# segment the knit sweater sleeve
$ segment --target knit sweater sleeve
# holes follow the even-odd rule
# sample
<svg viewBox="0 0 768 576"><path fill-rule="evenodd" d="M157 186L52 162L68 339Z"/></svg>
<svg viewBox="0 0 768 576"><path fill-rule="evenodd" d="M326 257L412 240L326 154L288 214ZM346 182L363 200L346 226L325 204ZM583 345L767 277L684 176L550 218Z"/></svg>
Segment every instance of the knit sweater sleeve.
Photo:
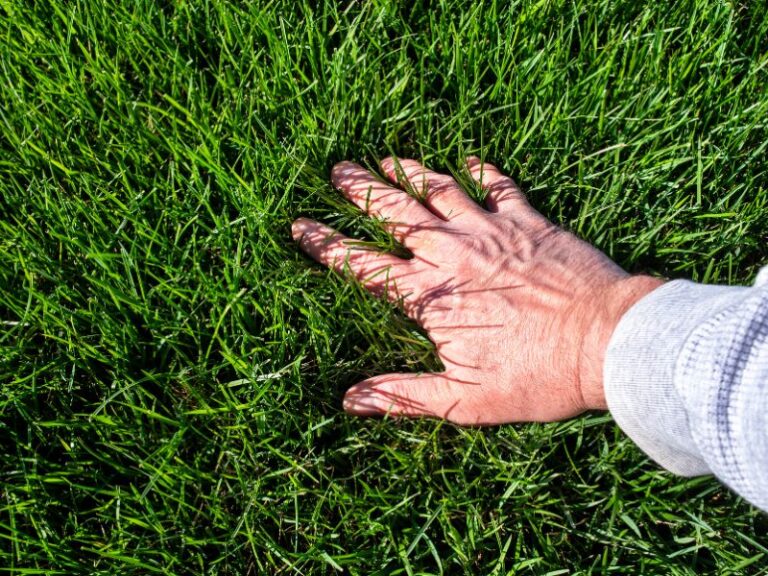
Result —
<svg viewBox="0 0 768 576"><path fill-rule="evenodd" d="M768 270L766 266L753 287L709 286L686 281L673 281L661 286L636 303L621 319L610 340L604 368L605 393L609 408L618 424L653 460L674 473L687 476L713 473L723 482L757 507L768 510L768 412Z"/></svg>

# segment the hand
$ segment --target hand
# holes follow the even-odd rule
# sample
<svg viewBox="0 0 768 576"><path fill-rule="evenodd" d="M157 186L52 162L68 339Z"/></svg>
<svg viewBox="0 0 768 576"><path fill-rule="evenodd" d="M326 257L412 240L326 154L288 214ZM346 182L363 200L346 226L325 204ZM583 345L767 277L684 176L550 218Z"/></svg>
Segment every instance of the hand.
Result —
<svg viewBox="0 0 768 576"><path fill-rule="evenodd" d="M515 183L492 166L472 156L466 166L487 193L485 210L467 196L453 178L427 170L416 161L387 159L380 166L391 182L406 186L424 201L379 179L355 163L343 162L333 167L332 182L348 199L372 216L382 218L387 229L414 254L412 260L365 249L325 225L304 218L294 221L292 235L313 258L342 272L348 269L368 290L402 303L405 313L418 322L432 339L446 371L432 374L391 374L372 377L348 389L343 405L348 412L360 415L436 416L464 425L487 425L518 421L549 421L570 417L588 409L605 409L602 375L605 350L616 323L631 305L662 282L648 276L630 276L599 251L549 222L531 207Z"/></svg>

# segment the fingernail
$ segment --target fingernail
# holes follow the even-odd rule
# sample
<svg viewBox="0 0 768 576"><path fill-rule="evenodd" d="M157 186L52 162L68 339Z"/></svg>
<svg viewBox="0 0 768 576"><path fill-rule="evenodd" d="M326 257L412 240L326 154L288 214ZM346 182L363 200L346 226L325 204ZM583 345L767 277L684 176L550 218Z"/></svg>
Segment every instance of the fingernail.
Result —
<svg viewBox="0 0 768 576"><path fill-rule="evenodd" d="M348 161L342 161L336 164L335 164L331 171L331 181L334 187L339 188L341 187L341 181L346 172L356 167L355 163Z"/></svg>
<svg viewBox="0 0 768 576"><path fill-rule="evenodd" d="M395 164L395 156L390 156L383 159L380 163L380 168L386 172L392 170Z"/></svg>
<svg viewBox="0 0 768 576"><path fill-rule="evenodd" d="M291 230L292 236L295 241L300 241L306 231L308 227L308 221L303 218L299 218L292 223Z"/></svg>
<svg viewBox="0 0 768 576"><path fill-rule="evenodd" d="M344 397L343 402L343 408L347 413L358 416L373 416L383 414L382 410L377 403L376 395L368 392L347 392Z"/></svg>

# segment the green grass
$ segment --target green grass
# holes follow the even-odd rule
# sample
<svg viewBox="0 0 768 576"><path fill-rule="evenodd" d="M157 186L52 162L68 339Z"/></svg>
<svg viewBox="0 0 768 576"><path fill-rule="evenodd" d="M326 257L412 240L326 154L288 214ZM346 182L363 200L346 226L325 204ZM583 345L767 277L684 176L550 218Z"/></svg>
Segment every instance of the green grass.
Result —
<svg viewBox="0 0 768 576"><path fill-rule="evenodd" d="M342 391L361 377L396 369L417 370L436 362L424 334L394 310L309 261L290 240L291 219L305 214L388 246L388 238L333 191L327 178L334 162L347 158L372 165L390 152L423 159L434 168L456 172L466 154L479 153L517 178L538 210L601 248L629 270L722 283L747 283L768 258L768 8L764 2L607 0L488 2L298 2L283 0L231 4L210 0L0 1L0 571L12 574L766 574L767 519L710 478L677 479L648 461L606 415L594 414L563 423L466 430L432 421L400 422L353 419L340 412Z"/></svg>

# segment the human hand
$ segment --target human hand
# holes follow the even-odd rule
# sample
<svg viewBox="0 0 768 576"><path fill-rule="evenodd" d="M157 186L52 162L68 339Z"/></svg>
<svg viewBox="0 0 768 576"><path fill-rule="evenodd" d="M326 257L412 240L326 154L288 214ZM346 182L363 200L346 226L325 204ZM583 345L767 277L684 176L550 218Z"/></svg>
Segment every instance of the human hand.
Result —
<svg viewBox="0 0 768 576"><path fill-rule="evenodd" d="M410 194L380 180L357 164L345 161L333 167L332 182L352 202L372 216L383 218L386 228L415 255L409 260L355 246L353 241L321 223L302 218L293 222L292 235L314 259L339 271L349 270L370 291L402 303L405 313L422 325L433 342L446 371L432 374L391 374L372 377L347 390L343 407L350 413L361 415L435 416L463 425L487 425L519 421L549 421L570 417L588 409L606 409L601 375L606 347L617 321L632 304L662 283L649 276L630 276L599 251L548 221L531 207L515 183L492 166L473 156L467 163L468 170L487 192L486 211L465 194L453 178L430 171L415 161L387 159L380 166L391 182L403 184L424 200L422 204Z"/></svg>

